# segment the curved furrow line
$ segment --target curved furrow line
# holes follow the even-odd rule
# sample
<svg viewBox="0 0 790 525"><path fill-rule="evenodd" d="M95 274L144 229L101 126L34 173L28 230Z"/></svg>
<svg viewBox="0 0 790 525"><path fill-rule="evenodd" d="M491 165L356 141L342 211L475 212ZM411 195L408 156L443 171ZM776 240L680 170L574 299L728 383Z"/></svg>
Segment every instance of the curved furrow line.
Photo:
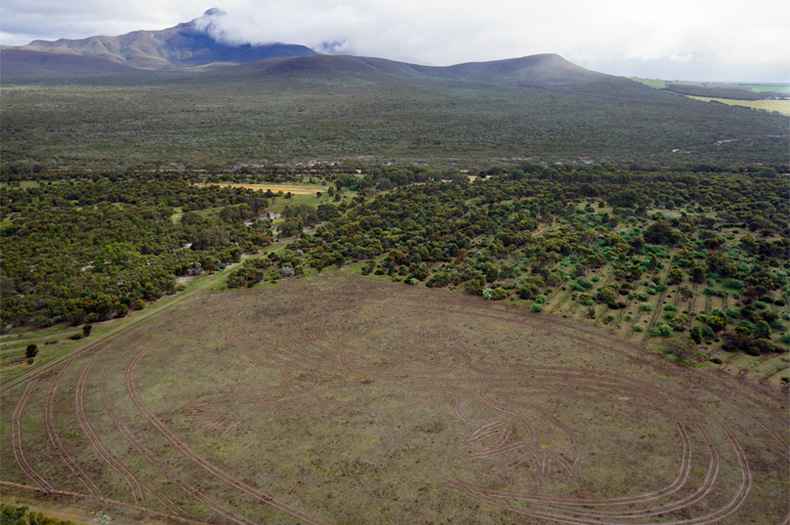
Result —
<svg viewBox="0 0 790 525"><path fill-rule="evenodd" d="M208 461L198 454L179 438L151 412L140 396L135 383L135 368L139 362L156 344L152 344L138 353L128 366L126 374L127 380L127 391L140 412L152 425L189 459L225 483L285 513L310 523L319 524L327 524L328 522L290 505L253 487L234 477Z"/></svg>
<svg viewBox="0 0 790 525"><path fill-rule="evenodd" d="M32 379L26 386L18 402L12 415L11 430L11 441L13 454L17 464L22 471L36 484L43 490L48 493L54 490L53 485L42 475L30 465L24 452L22 436L22 416L34 388L38 379Z"/></svg>
<svg viewBox="0 0 790 525"><path fill-rule="evenodd" d="M126 441L144 458L172 483L178 487L191 497L204 504L219 515L235 523L242 525L255 525L254 521L230 509L207 495L182 478L169 467L155 454L148 449L131 431L118 413L109 395L106 381L103 381L101 391L102 398L106 409L114 424ZM104 375L108 377L120 358L128 350L124 349L117 354L105 370ZM159 501L166 505L164 498ZM154 342L150 346L155 346L159 342ZM155 490L151 493L155 495L159 492Z"/></svg>
<svg viewBox="0 0 790 525"><path fill-rule="evenodd" d="M57 432L54 416L54 400L57 389L63 376L70 368L75 361L71 360L60 371L51 385L47 393L44 408L44 418L46 430L50 442L58 455L74 476L86 489L92 495L97 496L101 496L101 491L95 483L84 471L64 448Z"/></svg>

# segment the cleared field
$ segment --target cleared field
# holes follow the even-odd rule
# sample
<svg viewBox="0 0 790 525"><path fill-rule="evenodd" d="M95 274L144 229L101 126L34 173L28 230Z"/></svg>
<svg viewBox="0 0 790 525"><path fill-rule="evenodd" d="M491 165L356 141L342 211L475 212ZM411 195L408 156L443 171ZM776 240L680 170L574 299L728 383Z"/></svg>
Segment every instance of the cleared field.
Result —
<svg viewBox="0 0 790 525"><path fill-rule="evenodd" d="M790 514L786 481L790 458L787 400L751 374L739 380L711 369L685 369L647 351L637 337L630 343L600 327L439 290L411 287L334 272L266 287L195 294L102 344L94 345L4 391L0 401L2 481L34 487L92 510L104 510L116 520L166 519L218 523L492 523L515 522L544 523L780 523Z"/></svg>
<svg viewBox="0 0 790 525"><path fill-rule="evenodd" d="M287 193L289 192L295 195L307 195L314 194L319 191L323 192L328 190L329 186L305 184L285 184L269 183L259 184L224 183L212 184L212 185L219 186L238 187L250 189L258 191L265 191L270 190L276 193L280 191Z"/></svg>
<svg viewBox="0 0 790 525"><path fill-rule="evenodd" d="M694 96L689 96L689 98L706 102L710 102L713 101L729 105L748 107L768 111L777 112L784 115L790 115L790 100L758 100L754 101L717 98Z"/></svg>

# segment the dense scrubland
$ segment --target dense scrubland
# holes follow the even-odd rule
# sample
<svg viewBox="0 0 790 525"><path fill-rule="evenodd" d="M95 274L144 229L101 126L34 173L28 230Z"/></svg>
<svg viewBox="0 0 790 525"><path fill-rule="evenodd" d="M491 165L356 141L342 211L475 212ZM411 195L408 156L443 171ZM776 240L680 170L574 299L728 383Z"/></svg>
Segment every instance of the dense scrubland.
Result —
<svg viewBox="0 0 790 525"><path fill-rule="evenodd" d="M490 300L514 302L533 312L555 313L612 329L627 338L650 341L686 362L723 359L717 350L771 357L788 351L788 202L786 178L771 167L729 171L709 166L670 171L648 171L605 165L579 167L523 163L511 168L496 167L470 175L453 169L370 167L361 170L326 165L308 170L277 168L212 174L191 172L41 174L24 183L7 182L2 204L4 249L2 272L3 331L65 323L75 326L124 316L149 302L185 289L180 281L236 264L226 280L229 287L248 286L348 266L358 272L412 285L449 289ZM311 182L327 191L298 195L276 189L282 182ZM2 356L6 364L22 359L19 348ZM252 182L271 189L255 191L244 186Z"/></svg>
<svg viewBox="0 0 790 525"><path fill-rule="evenodd" d="M410 78L375 70L341 57L314 57L315 63L293 65L296 70L248 65L217 73L169 74L3 82L2 154L5 164L47 168L82 167L122 169L182 166L195 169L215 165L354 160L407 163L415 162L487 168L493 160L632 162L667 167L703 163L736 166L787 161L787 117L753 110L703 103L647 87L625 79L600 75L592 81L522 86L504 80L468 81L424 77Z"/></svg>

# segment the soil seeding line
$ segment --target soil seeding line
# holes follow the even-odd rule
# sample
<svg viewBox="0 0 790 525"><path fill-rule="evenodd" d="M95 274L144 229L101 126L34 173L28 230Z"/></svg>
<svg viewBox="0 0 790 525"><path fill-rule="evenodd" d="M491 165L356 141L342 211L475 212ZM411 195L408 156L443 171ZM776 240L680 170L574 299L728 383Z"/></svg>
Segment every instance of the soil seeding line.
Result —
<svg viewBox="0 0 790 525"><path fill-rule="evenodd" d="M65 449L57 433L54 417L54 399L58 386L64 375L70 368L74 361L69 361L60 371L52 383L48 391L45 399L44 414L44 418L46 430L50 443L58 455L74 476L85 488L91 495L98 496L102 495L99 488L77 463Z"/></svg>
<svg viewBox="0 0 790 525"><path fill-rule="evenodd" d="M152 344L138 353L128 366L126 374L127 380L127 388L134 403L143 416L155 427L175 446L188 458L208 472L229 485L287 514L311 523L328 523L323 520L264 493L236 478L214 465L198 454L179 438L151 412L140 396L135 383L135 370L138 363L156 344Z"/></svg>
<svg viewBox="0 0 790 525"><path fill-rule="evenodd" d="M695 312L695 306L697 298L697 293L698 285L693 283L692 288L692 293L688 309L689 315L689 321L688 330L691 330L693 326L693 322L695 318L694 314Z"/></svg>
<svg viewBox="0 0 790 525"><path fill-rule="evenodd" d="M614 334L616 329L620 327L621 321L625 314L627 310L631 305L633 298L629 296L625 307L621 309L621 311L612 325L609 329L610 333Z"/></svg>
<svg viewBox="0 0 790 525"><path fill-rule="evenodd" d="M643 346L646 346L657 321L663 305L667 290L664 290L659 297L655 310L652 316L645 333L642 343Z"/></svg>
<svg viewBox="0 0 790 525"><path fill-rule="evenodd" d="M564 287L568 281L569 280L565 279L558 284L556 288L550 295L547 299L547 303L551 302L555 297L562 289L563 285Z"/></svg>
<svg viewBox="0 0 790 525"><path fill-rule="evenodd" d="M106 379L102 384L101 394L106 409L117 429L133 448L169 480L190 496L204 504L218 514L233 522L243 525L255 525L255 522L242 515L235 512L206 495L182 478L166 465L160 458L141 443L122 420L110 398ZM105 370L104 374L105 380L114 368L120 358L128 349L124 349L117 354ZM158 491L151 491L155 496ZM156 342L150 346L156 346Z"/></svg>
<svg viewBox="0 0 790 525"><path fill-rule="evenodd" d="M738 352L734 352L730 357L723 361L723 362L718 368L719 370L723 370L728 366L732 364L743 356Z"/></svg>
<svg viewBox="0 0 790 525"><path fill-rule="evenodd" d="M601 287L602 288L606 287L611 280L613 275L611 272ZM598 324L603 316L604 315L597 315L595 319L593 325L594 326L598 326Z"/></svg>
<svg viewBox="0 0 790 525"><path fill-rule="evenodd" d="M550 313L554 313L557 310L562 307L562 306L568 298L572 295L573 291L572 289L569 289L558 302L554 304L550 310Z"/></svg>
<svg viewBox="0 0 790 525"><path fill-rule="evenodd" d="M786 364L781 366L777 367L765 375L761 380L761 382L767 382L770 378L779 373L789 368L790 368L790 364Z"/></svg>
<svg viewBox="0 0 790 525"><path fill-rule="evenodd" d="M30 465L24 452L22 437L22 416L37 381L38 380L34 379L28 383L19 400L12 416L12 422L11 437L13 454L17 464L26 475L46 493L51 493L54 489L53 485L42 475Z"/></svg>

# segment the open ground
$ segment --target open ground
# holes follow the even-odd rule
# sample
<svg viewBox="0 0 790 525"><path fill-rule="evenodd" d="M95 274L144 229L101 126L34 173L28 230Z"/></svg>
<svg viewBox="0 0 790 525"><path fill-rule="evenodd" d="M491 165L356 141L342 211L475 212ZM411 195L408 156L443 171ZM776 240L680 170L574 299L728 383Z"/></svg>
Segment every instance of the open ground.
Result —
<svg viewBox="0 0 790 525"><path fill-rule="evenodd" d="M336 272L237 291L200 291L123 330L3 389L0 426L3 491L8 493L14 483L128 520L162 520L231 523L421 522L496 523L519 521L555 523L783 523L788 519L787 478L790 456L786 399L767 385L707 369L686 369L597 327L444 291L416 288Z"/></svg>

